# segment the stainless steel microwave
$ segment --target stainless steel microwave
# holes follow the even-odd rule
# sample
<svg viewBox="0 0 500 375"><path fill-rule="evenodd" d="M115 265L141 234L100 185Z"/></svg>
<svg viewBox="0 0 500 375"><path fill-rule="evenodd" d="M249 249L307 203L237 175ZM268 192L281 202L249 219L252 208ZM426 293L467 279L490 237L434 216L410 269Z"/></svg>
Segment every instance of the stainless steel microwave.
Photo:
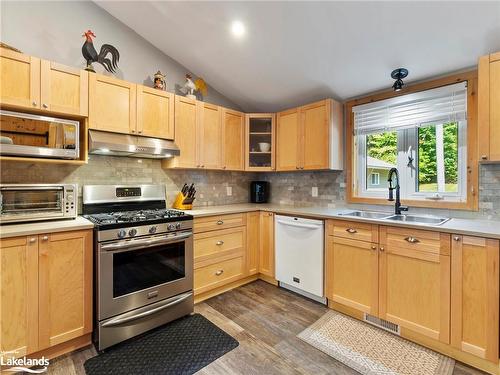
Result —
<svg viewBox="0 0 500 375"><path fill-rule="evenodd" d="M77 184L2 184L0 187L0 222L3 224L17 222L25 222L47 220L71 218L76 218L77 214Z"/></svg>
<svg viewBox="0 0 500 375"><path fill-rule="evenodd" d="M79 121L61 119L52 117L0 110L0 155L46 158L79 159Z"/></svg>

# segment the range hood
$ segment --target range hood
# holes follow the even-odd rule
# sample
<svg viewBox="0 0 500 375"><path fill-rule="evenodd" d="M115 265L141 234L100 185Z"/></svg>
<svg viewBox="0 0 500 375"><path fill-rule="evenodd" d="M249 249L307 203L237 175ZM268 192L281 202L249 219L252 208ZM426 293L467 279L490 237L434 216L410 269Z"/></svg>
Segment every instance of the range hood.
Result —
<svg viewBox="0 0 500 375"><path fill-rule="evenodd" d="M180 155L180 151L176 144L172 141L155 138L144 137L93 130L89 130L89 153L93 154L132 157L163 159Z"/></svg>

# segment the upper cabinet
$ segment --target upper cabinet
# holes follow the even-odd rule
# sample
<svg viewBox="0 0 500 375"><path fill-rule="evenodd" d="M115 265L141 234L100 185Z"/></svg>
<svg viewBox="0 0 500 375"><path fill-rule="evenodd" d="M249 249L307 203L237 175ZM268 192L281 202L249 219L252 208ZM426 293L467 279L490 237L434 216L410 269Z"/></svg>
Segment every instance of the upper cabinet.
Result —
<svg viewBox="0 0 500 375"><path fill-rule="evenodd" d="M222 108L222 169L227 170L242 171L245 167L244 163L245 131L244 118L245 120L244 114L240 112L224 108Z"/></svg>
<svg viewBox="0 0 500 375"><path fill-rule="evenodd" d="M19 53L5 49L0 49L0 79L2 83L0 87L0 105L19 110L25 109L50 112L60 114L86 117L88 113L88 73L84 71Z"/></svg>
<svg viewBox="0 0 500 375"><path fill-rule="evenodd" d="M277 118L277 147L276 162L278 171L297 170L343 169L343 116L341 104L330 99L326 99L311 104L278 113Z"/></svg>
<svg viewBox="0 0 500 375"><path fill-rule="evenodd" d="M106 76L92 73L89 79L89 128L91 129L121 133L136 134L136 85L129 82Z"/></svg>
<svg viewBox="0 0 500 375"><path fill-rule="evenodd" d="M478 149L479 161L487 161L496 162L500 161L500 150L498 146L500 142L500 51L480 58L478 68Z"/></svg>
<svg viewBox="0 0 500 375"><path fill-rule="evenodd" d="M269 113L262 113L258 114L246 114L246 157L246 170L251 171L271 171L275 170L275 114Z"/></svg>
<svg viewBox="0 0 500 375"><path fill-rule="evenodd" d="M221 152L222 142L221 111L219 106L200 102L201 114L198 133L196 137L196 143L198 143L199 153L199 167L209 169L220 169L222 165L221 164L222 150Z"/></svg>
<svg viewBox="0 0 500 375"><path fill-rule="evenodd" d="M139 135L146 135L152 137L168 139L174 139L174 94L140 85L137 85L137 119L136 130Z"/></svg>

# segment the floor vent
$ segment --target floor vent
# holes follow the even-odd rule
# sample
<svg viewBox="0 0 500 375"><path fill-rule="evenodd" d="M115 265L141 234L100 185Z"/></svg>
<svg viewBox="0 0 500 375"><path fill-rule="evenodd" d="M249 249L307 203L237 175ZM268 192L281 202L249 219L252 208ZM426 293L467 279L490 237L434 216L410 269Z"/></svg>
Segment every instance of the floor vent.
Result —
<svg viewBox="0 0 500 375"><path fill-rule="evenodd" d="M364 313L364 321L370 324L387 331L395 334L400 335L400 326L398 325L380 318Z"/></svg>

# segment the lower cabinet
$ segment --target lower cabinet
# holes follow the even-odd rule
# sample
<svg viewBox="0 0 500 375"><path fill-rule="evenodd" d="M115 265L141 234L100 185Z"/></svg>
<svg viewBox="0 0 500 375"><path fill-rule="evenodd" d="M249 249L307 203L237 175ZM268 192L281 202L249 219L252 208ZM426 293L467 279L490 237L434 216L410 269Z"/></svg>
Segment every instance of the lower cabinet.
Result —
<svg viewBox="0 0 500 375"><path fill-rule="evenodd" d="M260 241L260 212L251 212L247 214L247 267L249 275L253 275L259 273L259 263Z"/></svg>
<svg viewBox="0 0 500 375"><path fill-rule="evenodd" d="M10 352L15 357L27 355L87 334L92 331L92 230L37 235L4 239L0 240L0 352Z"/></svg>
<svg viewBox="0 0 500 375"><path fill-rule="evenodd" d="M260 241L259 264L259 273L274 279L275 273L275 262L274 239L274 213L261 211L260 214Z"/></svg>

